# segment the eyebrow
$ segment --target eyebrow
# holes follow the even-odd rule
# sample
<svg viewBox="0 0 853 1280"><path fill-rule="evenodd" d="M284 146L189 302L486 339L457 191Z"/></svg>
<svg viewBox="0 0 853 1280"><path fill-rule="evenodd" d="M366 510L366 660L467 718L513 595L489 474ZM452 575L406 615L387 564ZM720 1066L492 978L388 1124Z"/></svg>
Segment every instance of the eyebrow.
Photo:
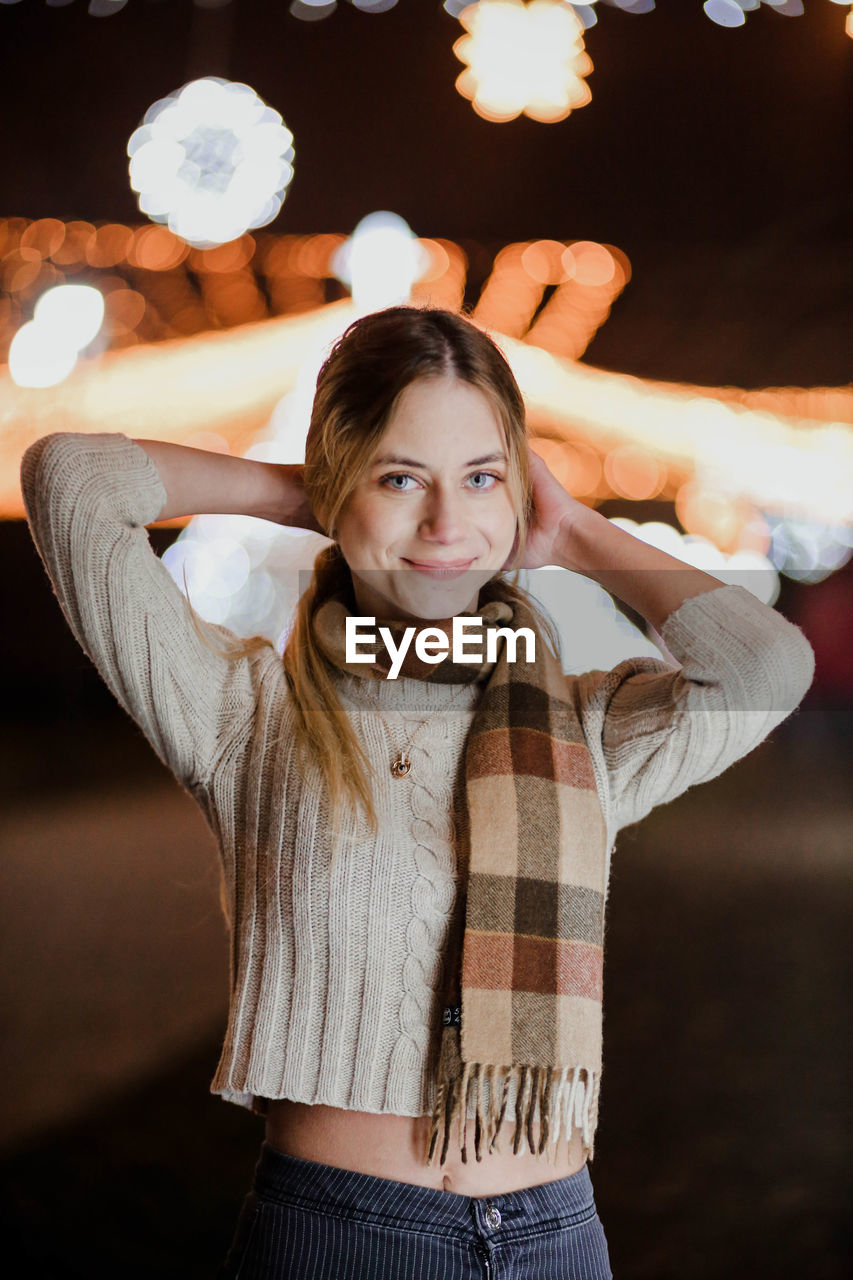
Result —
<svg viewBox="0 0 853 1280"><path fill-rule="evenodd" d="M386 465L403 465L425 470L429 469L427 464L409 458L394 454L386 454L374 460L373 466ZM462 465L466 468L500 461L507 462L506 455L502 452L497 452L474 459Z"/></svg>

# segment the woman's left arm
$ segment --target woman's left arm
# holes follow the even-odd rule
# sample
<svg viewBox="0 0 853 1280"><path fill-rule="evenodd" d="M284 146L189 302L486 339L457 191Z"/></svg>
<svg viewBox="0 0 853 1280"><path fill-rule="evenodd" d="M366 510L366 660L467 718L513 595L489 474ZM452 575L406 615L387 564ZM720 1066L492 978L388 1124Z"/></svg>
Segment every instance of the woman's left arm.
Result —
<svg viewBox="0 0 853 1280"><path fill-rule="evenodd" d="M753 749L800 704L814 677L814 653L802 630L741 586L727 584L640 540L569 496L541 459L531 453L535 511L523 564L528 568L551 563L587 575L649 620L681 667L675 668L648 658L628 659L609 672L592 671L576 680L579 709L589 741L601 744L612 805L611 819L616 830L637 821L657 805L668 802L694 784L714 778Z"/></svg>

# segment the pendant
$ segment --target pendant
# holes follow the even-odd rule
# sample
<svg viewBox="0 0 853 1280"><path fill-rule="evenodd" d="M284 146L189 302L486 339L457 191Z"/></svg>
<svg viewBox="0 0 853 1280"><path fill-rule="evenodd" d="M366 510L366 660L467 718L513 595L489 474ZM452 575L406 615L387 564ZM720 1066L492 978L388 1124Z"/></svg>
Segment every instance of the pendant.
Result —
<svg viewBox="0 0 853 1280"><path fill-rule="evenodd" d="M407 776L411 768L411 762L405 755L401 755L391 764L391 771L393 776L399 778Z"/></svg>

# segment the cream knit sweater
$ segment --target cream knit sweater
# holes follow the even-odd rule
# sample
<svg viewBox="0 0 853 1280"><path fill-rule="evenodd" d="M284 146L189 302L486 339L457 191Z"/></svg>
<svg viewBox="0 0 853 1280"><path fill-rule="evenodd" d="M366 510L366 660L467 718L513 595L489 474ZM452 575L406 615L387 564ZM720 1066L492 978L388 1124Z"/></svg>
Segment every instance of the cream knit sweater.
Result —
<svg viewBox="0 0 853 1280"><path fill-rule="evenodd" d="M22 486L31 532L69 626L116 697L205 814L221 851L230 933L230 1008L225 1043L210 1091L262 1113L265 1099L282 1097L362 1111L419 1116L433 1111L432 1071L439 1040L449 931L460 926L464 887L456 862L451 797L462 776L463 749L481 689L408 680L370 682L394 739L393 745L360 678L341 676L344 702L375 769L379 839L354 824L341 865L330 878L326 803L316 770L298 771L292 735L292 705L281 662L273 646L234 662L219 658L201 643L190 624L184 597L150 546L145 525L157 519L167 499L155 465L144 450L123 435L58 433L38 440L23 455ZM684 602L664 623L661 637L681 668L647 657L627 659L612 670L567 676L586 735L608 830L608 864L617 832L695 784L713 778L755 747L798 706L813 678L814 654L801 630L739 586L725 585ZM414 770L405 781L391 778L389 760L429 716L411 752ZM224 628L200 624L214 642Z"/></svg>

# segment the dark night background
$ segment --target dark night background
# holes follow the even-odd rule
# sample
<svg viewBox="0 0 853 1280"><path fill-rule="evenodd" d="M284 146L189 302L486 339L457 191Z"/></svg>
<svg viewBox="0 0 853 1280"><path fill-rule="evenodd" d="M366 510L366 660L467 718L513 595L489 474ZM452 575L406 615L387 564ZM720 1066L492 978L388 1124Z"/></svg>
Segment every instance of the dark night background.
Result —
<svg viewBox="0 0 853 1280"><path fill-rule="evenodd" d="M433 0L402 0L387 14L363 14L344 2L327 20L305 24L288 15L286 0L235 0L224 10L199 10L186 0L132 0L112 18L89 17L83 0L58 8L26 0L0 7L2 215L138 221L127 179L126 141L150 104L200 73L244 80L279 111L296 138L295 176L274 232L349 232L364 214L383 207L404 216L417 234L494 245L538 237L603 240L628 254L634 275L583 359L601 367L654 378L739 387L841 385L851 382L853 42L843 34L845 9L826 0L806 0L804 17L784 18L763 7L734 31L710 23L697 0L660 0L654 13L636 16L599 4L599 24L587 33L593 101L560 124L486 123L455 90L457 23ZM804 627L818 654L818 677L802 708L747 760L619 837L611 892L602 1120L592 1175L616 1277L842 1277L851 1264L847 1204L849 920L850 633L851 565L812 587L785 580L777 607ZM4 1003L14 1010L7 1058L5 1196L9 1248L19 1247L29 1276L212 1275L230 1237L261 1139L259 1121L207 1094L223 1031L227 952L217 913L214 845L198 813L114 703L64 625L23 522L0 525L9 607L2 635L5 948ZM77 971L82 975L76 995L56 975ZM157 529L151 539L161 550L175 533Z"/></svg>

